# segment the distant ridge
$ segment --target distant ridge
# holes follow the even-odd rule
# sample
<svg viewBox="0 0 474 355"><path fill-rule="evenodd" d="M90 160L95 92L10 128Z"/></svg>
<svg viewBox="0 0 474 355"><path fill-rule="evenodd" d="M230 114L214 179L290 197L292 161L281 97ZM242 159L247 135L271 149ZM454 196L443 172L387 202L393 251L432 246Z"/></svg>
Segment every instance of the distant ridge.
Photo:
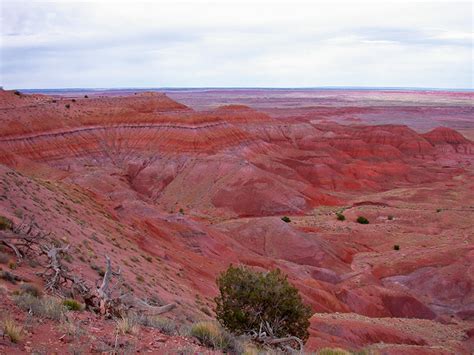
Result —
<svg viewBox="0 0 474 355"><path fill-rule="evenodd" d="M199 91L209 91L213 90L228 91L234 91L239 90L246 91L250 90L279 91L294 91L323 90L334 91L345 90L349 91L353 90L362 91L439 91L462 92L474 92L474 88L442 88L420 87L381 87L359 86L317 86L313 87L130 87L108 88L39 88L35 89L21 88L17 90L29 93L51 93L68 91L66 92L115 91Z"/></svg>

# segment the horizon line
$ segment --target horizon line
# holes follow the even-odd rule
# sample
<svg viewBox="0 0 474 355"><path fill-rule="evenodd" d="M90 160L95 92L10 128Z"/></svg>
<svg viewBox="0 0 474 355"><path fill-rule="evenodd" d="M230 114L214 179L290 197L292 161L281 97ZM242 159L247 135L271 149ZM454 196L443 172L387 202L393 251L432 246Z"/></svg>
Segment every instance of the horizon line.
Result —
<svg viewBox="0 0 474 355"><path fill-rule="evenodd" d="M291 87L289 86L240 86L200 86L167 86L159 87L145 86L141 87L137 86L123 87L63 87L41 88L27 88L7 89L1 85L0 87L5 90L34 91L83 91L87 90L102 91L108 90L112 91L125 90L206 90L315 90L319 89L326 90L369 90L406 91L460 91L473 92L474 88L455 88L433 87L421 87L385 86L300 86Z"/></svg>

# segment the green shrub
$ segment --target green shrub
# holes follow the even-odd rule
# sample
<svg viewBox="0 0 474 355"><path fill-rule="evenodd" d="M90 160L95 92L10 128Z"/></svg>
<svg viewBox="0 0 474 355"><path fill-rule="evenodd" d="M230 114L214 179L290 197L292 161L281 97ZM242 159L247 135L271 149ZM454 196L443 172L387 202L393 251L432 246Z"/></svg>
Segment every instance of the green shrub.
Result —
<svg viewBox="0 0 474 355"><path fill-rule="evenodd" d="M7 217L1 216L0 217L0 230L11 230L13 227L13 222L9 219Z"/></svg>
<svg viewBox="0 0 474 355"><path fill-rule="evenodd" d="M400 250L400 246L399 245L395 245L394 244L393 249L397 251Z"/></svg>
<svg viewBox="0 0 474 355"><path fill-rule="evenodd" d="M369 224L369 220L365 217L361 216L359 216L356 221L361 224Z"/></svg>
<svg viewBox="0 0 474 355"><path fill-rule="evenodd" d="M73 299L64 299L62 302L62 303L67 310L74 311L80 311L84 308L82 304L77 301Z"/></svg>
<svg viewBox="0 0 474 355"><path fill-rule="evenodd" d="M337 220L342 221L344 221L346 219L344 215L341 213L336 213L337 219Z"/></svg>
<svg viewBox="0 0 474 355"><path fill-rule="evenodd" d="M218 277L217 283L221 294L215 298L216 306L216 317L221 324L230 331L239 335L251 332L259 332L262 325L268 324L272 327L273 333L276 337L296 336L304 342L308 339L309 318L312 314L311 309L303 303L297 289L287 281L287 277L278 269L265 273L259 272L243 267L235 267L231 266Z"/></svg>
<svg viewBox="0 0 474 355"><path fill-rule="evenodd" d="M285 216L280 219L286 223L290 223L291 221L291 219L287 216Z"/></svg>

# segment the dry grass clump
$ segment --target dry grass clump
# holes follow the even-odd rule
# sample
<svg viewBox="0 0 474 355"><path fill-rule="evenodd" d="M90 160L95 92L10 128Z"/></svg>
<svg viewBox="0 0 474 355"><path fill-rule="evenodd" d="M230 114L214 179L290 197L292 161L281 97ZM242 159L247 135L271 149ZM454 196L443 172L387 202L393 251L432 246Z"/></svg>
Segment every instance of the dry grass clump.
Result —
<svg viewBox="0 0 474 355"><path fill-rule="evenodd" d="M192 336L196 338L204 345L218 350L227 351L234 353L242 353L242 347L239 341L232 335L219 326L217 322L202 321L196 323L191 326L189 333Z"/></svg>
<svg viewBox="0 0 474 355"><path fill-rule="evenodd" d="M15 321L9 318L8 318L3 321L3 333L7 336L9 337L10 341L14 343L18 343L22 338L23 329L21 326L17 325Z"/></svg>
<svg viewBox="0 0 474 355"><path fill-rule="evenodd" d="M120 334L138 334L139 330L139 326L138 322L137 317L136 317L132 315L123 315L122 317L116 320L116 331Z"/></svg>
<svg viewBox="0 0 474 355"><path fill-rule="evenodd" d="M66 334L74 338L78 338L84 335L85 333L84 329L83 329L77 324L71 320L63 319L60 324L59 329Z"/></svg>
<svg viewBox="0 0 474 355"><path fill-rule="evenodd" d="M39 298L35 297L28 293L24 293L18 295L14 297L14 301L17 306L26 311L31 312L34 316L46 318L54 320L60 320L64 317L66 310L60 299L52 297L47 297Z"/></svg>
<svg viewBox="0 0 474 355"><path fill-rule="evenodd" d="M154 328L159 330L163 333L168 335L172 335L177 333L178 328L175 322L166 318L158 316L150 316L142 315L138 317L138 323L146 327Z"/></svg>
<svg viewBox="0 0 474 355"><path fill-rule="evenodd" d="M38 298L42 297L42 291L36 286L32 284L25 283L20 285L20 294L29 294L34 297Z"/></svg>
<svg viewBox="0 0 474 355"><path fill-rule="evenodd" d="M324 349L320 349L317 354L320 355L351 355L351 353L343 349L337 348L322 348Z"/></svg>

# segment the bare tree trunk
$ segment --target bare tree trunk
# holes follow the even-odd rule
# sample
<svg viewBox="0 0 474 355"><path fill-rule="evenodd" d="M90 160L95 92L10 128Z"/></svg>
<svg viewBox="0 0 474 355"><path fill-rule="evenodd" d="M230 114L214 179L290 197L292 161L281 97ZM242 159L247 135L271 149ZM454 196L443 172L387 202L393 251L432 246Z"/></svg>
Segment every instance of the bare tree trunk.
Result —
<svg viewBox="0 0 474 355"><path fill-rule="evenodd" d="M60 261L59 254L67 252L69 248L69 244L68 246L60 248L53 247L49 249L44 249L45 252L50 261L49 266L48 264L48 269L52 269L53 273L50 279L46 284L46 288L50 290L58 289L61 283L61 278L68 279L63 266Z"/></svg>

